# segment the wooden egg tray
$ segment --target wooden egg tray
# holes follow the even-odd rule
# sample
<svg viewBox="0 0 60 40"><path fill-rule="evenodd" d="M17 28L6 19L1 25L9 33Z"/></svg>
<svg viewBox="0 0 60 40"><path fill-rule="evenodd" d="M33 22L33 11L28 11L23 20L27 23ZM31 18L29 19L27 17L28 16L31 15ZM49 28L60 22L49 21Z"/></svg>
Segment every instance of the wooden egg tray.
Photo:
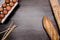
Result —
<svg viewBox="0 0 60 40"><path fill-rule="evenodd" d="M17 0L15 0L16 2L13 2L13 0L9 0L10 2L8 2L8 0L0 0L0 8L3 8L3 10L2 9L0 9L0 23L4 23L7 18L18 4L18 1ZM10 2L13 2L14 4L13 6L10 6ZM6 7L4 7L2 6L4 3L6 4ZM6 10L7 12L6 14L4 14L5 12L4 10ZM11 7L11 9L8 8ZM5 2L7 1L8 3ZM8 5L9 7L7 7ZM12 3L11 4L12 5ZM5 6L5 5L4 5ZM9 9L9 10L8 9ZM2 11L1 10L2 10ZM4 12L3 11L4 11Z"/></svg>

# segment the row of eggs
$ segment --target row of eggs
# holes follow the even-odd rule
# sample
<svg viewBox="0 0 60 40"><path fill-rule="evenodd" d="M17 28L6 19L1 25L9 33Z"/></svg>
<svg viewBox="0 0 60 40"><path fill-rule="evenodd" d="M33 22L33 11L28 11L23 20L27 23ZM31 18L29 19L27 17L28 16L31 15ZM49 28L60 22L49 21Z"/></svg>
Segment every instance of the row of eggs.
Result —
<svg viewBox="0 0 60 40"><path fill-rule="evenodd" d="M5 0L5 4L4 2L0 8L0 20L4 18L5 15L10 11L13 6L14 6L15 2L17 2L17 0L11 0L13 1L7 0Z"/></svg>

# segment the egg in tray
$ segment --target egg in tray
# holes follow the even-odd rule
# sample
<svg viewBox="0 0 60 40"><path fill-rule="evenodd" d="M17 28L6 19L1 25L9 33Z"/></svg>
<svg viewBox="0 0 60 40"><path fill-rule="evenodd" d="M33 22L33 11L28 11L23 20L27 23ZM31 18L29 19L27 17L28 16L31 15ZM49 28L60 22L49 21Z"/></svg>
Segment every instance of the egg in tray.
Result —
<svg viewBox="0 0 60 40"><path fill-rule="evenodd" d="M16 0L0 0L0 23L4 23L7 18L11 13L16 6L18 5L18 1Z"/></svg>

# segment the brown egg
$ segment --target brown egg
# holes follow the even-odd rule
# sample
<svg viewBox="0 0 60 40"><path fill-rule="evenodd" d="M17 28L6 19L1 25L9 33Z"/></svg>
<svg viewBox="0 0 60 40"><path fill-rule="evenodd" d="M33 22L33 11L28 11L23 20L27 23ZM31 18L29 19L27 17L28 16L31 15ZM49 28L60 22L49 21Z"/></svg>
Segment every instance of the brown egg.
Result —
<svg viewBox="0 0 60 40"><path fill-rule="evenodd" d="M10 6L6 6L6 8L8 11L12 8Z"/></svg>
<svg viewBox="0 0 60 40"><path fill-rule="evenodd" d="M11 2L9 4L11 7L15 5L13 4L15 3Z"/></svg>
<svg viewBox="0 0 60 40"><path fill-rule="evenodd" d="M0 19L3 19L4 18L4 14L0 14Z"/></svg>
<svg viewBox="0 0 60 40"><path fill-rule="evenodd" d="M16 0L12 0L14 3L18 1Z"/></svg>
<svg viewBox="0 0 60 40"><path fill-rule="evenodd" d="M0 11L3 11L3 9L4 8L0 7Z"/></svg>
<svg viewBox="0 0 60 40"><path fill-rule="evenodd" d="M2 7L6 8L5 7L7 6L5 2L3 5L2 3Z"/></svg>
<svg viewBox="0 0 60 40"><path fill-rule="evenodd" d="M9 3L11 1L9 0L5 0L6 3Z"/></svg>
<svg viewBox="0 0 60 40"><path fill-rule="evenodd" d="M9 12L7 10L3 10L3 14L5 15Z"/></svg>

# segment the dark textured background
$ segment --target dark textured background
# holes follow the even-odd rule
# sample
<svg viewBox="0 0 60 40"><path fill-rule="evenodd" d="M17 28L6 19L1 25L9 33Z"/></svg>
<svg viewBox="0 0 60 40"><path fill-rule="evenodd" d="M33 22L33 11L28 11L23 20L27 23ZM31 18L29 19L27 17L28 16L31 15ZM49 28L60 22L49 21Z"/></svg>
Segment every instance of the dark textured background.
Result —
<svg viewBox="0 0 60 40"><path fill-rule="evenodd" d="M49 38L44 29L43 30L42 20L43 16L47 16L49 19L50 17L50 19L54 25L55 27L56 25L56 23L55 23L53 15L51 9L49 2L49 0L21 0L21 3L20 1L20 0L19 1L19 5L21 6L17 7L17 9L13 11L15 12L11 14L15 14L10 16L12 16L10 20L9 21L13 20L17 26L17 28L11 33L7 39L8 40L49 40ZM0 25L1 26L0 29L1 30L6 28L8 24L7 22L6 24Z"/></svg>

